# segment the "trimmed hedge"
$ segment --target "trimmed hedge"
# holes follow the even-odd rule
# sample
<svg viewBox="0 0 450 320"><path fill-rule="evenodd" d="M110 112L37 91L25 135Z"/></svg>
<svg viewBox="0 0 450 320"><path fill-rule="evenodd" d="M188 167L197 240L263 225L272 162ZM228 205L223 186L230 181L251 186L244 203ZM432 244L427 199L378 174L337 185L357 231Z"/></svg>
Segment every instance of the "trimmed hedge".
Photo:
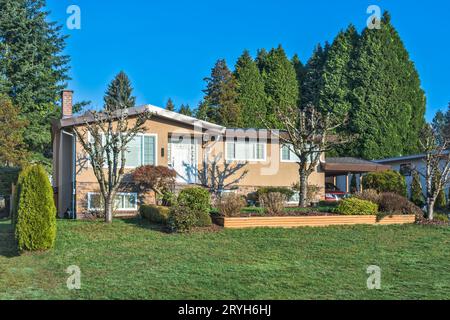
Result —
<svg viewBox="0 0 450 320"><path fill-rule="evenodd" d="M211 226L212 222L210 214L211 206L211 197L209 193L206 189L199 187L190 187L182 190L179 195L177 201L177 207L186 207L190 209L195 214L196 218L195 226L200 227L204 227Z"/></svg>
<svg viewBox="0 0 450 320"><path fill-rule="evenodd" d="M53 247L56 239L56 209L53 197L53 191L47 174L44 168L39 165L33 165L26 168L20 173L16 195L17 199L15 233L18 243L19 250L34 251L46 250Z"/></svg>
<svg viewBox="0 0 450 320"><path fill-rule="evenodd" d="M294 195L295 193L292 189L285 187L265 187L258 189L257 193L259 201L263 195L266 195L270 193L281 193L287 200L291 199Z"/></svg>
<svg viewBox="0 0 450 320"><path fill-rule="evenodd" d="M335 211L340 214L345 215L378 215L378 205L372 202L355 198L349 198L347 199L343 199L339 204Z"/></svg>
<svg viewBox="0 0 450 320"><path fill-rule="evenodd" d="M405 197L407 196L407 187L405 177L399 173L391 170L387 170L382 172L370 173L364 176L362 182L364 189L373 189L379 192L392 192Z"/></svg>
<svg viewBox="0 0 450 320"><path fill-rule="evenodd" d="M166 207L151 205L142 205L140 208L140 213L143 218L148 220L151 222L161 224L167 224L170 212L170 208Z"/></svg>

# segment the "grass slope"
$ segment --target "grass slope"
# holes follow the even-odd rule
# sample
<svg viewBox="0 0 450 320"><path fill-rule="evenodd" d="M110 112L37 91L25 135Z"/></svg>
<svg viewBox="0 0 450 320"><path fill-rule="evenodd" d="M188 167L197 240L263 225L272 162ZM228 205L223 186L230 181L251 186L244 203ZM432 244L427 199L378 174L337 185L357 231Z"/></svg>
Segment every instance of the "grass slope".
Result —
<svg viewBox="0 0 450 320"><path fill-rule="evenodd" d="M0 222L0 299L450 299L450 228L411 225L401 226L373 226L285 229L224 230L216 233L164 234L155 227L137 219L128 221L116 221L111 225L89 222L59 221L56 248L50 252L18 255L15 249L11 227L5 222ZM69 291L66 287L66 267L77 264L82 270L82 291ZM379 265L382 270L382 290L368 290L366 286L367 275L366 270L369 265Z"/></svg>

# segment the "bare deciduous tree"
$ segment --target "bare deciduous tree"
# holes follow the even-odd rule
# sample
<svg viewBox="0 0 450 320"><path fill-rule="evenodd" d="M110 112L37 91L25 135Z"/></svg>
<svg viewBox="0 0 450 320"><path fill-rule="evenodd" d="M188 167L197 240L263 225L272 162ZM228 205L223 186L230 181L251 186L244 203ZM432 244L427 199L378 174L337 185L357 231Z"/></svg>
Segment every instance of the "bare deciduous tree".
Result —
<svg viewBox="0 0 450 320"><path fill-rule="evenodd" d="M299 192L300 194L299 207L307 207L308 181L310 176L317 168L320 163L322 155L336 146L348 142L348 139L339 136L335 134L336 130L345 123L342 120L339 122L329 114L323 114L317 110L311 104L307 108L303 109L296 107L285 108L282 110L278 108L275 113L276 119L284 125L284 129L280 134L271 129L271 124L261 117L267 129L277 136L282 144L286 146L298 157L299 173Z"/></svg>
<svg viewBox="0 0 450 320"><path fill-rule="evenodd" d="M113 204L125 172L127 148L128 144L140 133L144 132L144 125L150 117L150 113L147 110L137 114L132 124L129 115L129 109L125 109L119 108L114 111L106 107L104 112L87 112L84 116L83 125L74 128L77 137L80 143L87 154L94 173L98 182L102 199L103 197L105 222L111 223L113 216Z"/></svg>
<svg viewBox="0 0 450 320"><path fill-rule="evenodd" d="M430 221L434 219L434 208L438 195L444 187L450 183L450 154L448 151L450 144L449 138L441 135L430 125L426 125L421 134L421 146L425 154L425 167L422 171L416 169L419 174L425 178L426 184L426 203L427 217Z"/></svg>

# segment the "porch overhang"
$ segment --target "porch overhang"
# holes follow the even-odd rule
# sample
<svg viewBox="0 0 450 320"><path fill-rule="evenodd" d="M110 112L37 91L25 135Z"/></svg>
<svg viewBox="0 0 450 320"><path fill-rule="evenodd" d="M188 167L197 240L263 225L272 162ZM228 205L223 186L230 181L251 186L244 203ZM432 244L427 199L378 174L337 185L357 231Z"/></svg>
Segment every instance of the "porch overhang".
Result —
<svg viewBox="0 0 450 320"><path fill-rule="evenodd" d="M362 174L372 172L378 172L390 170L392 166L379 164L374 162L355 158L348 158L328 158L325 163L322 163L322 168L327 176L341 176L351 174Z"/></svg>

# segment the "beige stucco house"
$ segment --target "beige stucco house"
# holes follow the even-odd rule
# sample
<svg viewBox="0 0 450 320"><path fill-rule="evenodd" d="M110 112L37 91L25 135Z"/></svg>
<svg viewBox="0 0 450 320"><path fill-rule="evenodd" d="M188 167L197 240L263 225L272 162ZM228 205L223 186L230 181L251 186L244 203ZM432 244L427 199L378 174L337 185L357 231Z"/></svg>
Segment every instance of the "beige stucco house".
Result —
<svg viewBox="0 0 450 320"><path fill-rule="evenodd" d="M131 118L144 110L151 111L152 117L146 124L144 133L138 136L129 146L127 157L127 173L142 165L158 165L171 167L177 171L177 183L179 187L198 184L198 178L196 174L206 159L219 156L228 162L246 162L247 175L235 185L239 193L248 194L264 186L277 186L290 187L299 180L297 159L287 146L283 146L276 136L266 130L244 129L230 129L150 105L146 105L128 110ZM69 210L79 217L88 212L97 210L94 203L99 191L98 185L85 152L76 138L73 127L85 125L83 116L72 116L72 91L64 91L62 95L63 118L53 123L53 182L58 211L61 216ZM120 214L133 214L137 213L140 202L153 202L154 198L151 194L141 195L131 181L118 194L116 210ZM319 187L318 201L324 198L325 174L320 167L311 175L309 183Z"/></svg>

